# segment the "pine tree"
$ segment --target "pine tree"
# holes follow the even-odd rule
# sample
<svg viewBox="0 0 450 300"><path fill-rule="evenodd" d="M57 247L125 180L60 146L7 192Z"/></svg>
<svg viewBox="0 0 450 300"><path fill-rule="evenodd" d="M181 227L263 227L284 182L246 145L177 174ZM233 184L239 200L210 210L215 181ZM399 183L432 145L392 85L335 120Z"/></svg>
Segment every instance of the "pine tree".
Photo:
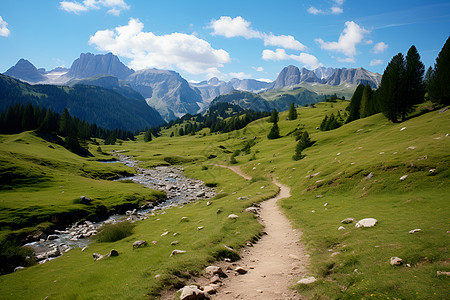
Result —
<svg viewBox="0 0 450 300"><path fill-rule="evenodd" d="M360 118L364 118L373 114L374 113L371 109L371 104L373 100L372 97L372 90L369 84L367 84L364 89L363 92L361 100L360 111Z"/></svg>
<svg viewBox="0 0 450 300"><path fill-rule="evenodd" d="M409 49L405 59L406 59L405 73L403 78L406 94L401 105L401 114L402 122L406 120L406 114L411 111L414 105L421 103L424 99L425 90L425 86L423 82L423 78L425 70L425 66L420 60L420 56L415 46L413 45Z"/></svg>
<svg viewBox="0 0 450 300"><path fill-rule="evenodd" d="M68 108L65 108L62 115L61 115L59 123L59 132L62 136L66 136L68 135L70 130L71 130L72 124L72 119L67 109Z"/></svg>
<svg viewBox="0 0 450 300"><path fill-rule="evenodd" d="M399 122L397 117L401 115L401 103L404 102L404 98L406 93L404 81L405 67L405 61L402 53L399 53L395 56L394 56L387 66L383 74L379 90L381 109L384 115L390 120L395 123Z"/></svg>
<svg viewBox="0 0 450 300"><path fill-rule="evenodd" d="M292 102L289 110L288 115L289 120L293 120L297 119L298 115L297 114L297 110L296 110L294 102Z"/></svg>
<svg viewBox="0 0 450 300"><path fill-rule="evenodd" d="M184 136L185 133L182 126L179 130L179 136Z"/></svg>
<svg viewBox="0 0 450 300"><path fill-rule="evenodd" d="M307 131L302 132L302 136L298 142L296 146L295 155L294 153L293 159L296 160L302 159L306 155L302 155L302 151L307 148L313 145L314 144L313 140L312 142Z"/></svg>
<svg viewBox="0 0 450 300"><path fill-rule="evenodd" d="M269 138L267 139L277 139L281 137L280 135L279 128L277 122L274 122L274 123L267 137Z"/></svg>
<svg viewBox="0 0 450 300"><path fill-rule="evenodd" d="M278 122L279 120L279 115L276 109L274 108L271 114L271 116L269 120L269 122L274 123Z"/></svg>
<svg viewBox="0 0 450 300"><path fill-rule="evenodd" d="M147 142L152 141L152 130L150 129L146 131L144 135L144 141Z"/></svg>
<svg viewBox="0 0 450 300"><path fill-rule="evenodd" d="M350 101L350 103L347 109L349 111L349 115L346 121L346 123L356 120L360 118L360 108L362 97L363 92L365 87L363 84L359 84L356 89Z"/></svg>
<svg viewBox="0 0 450 300"><path fill-rule="evenodd" d="M429 94L433 102L437 102L446 105L450 105L450 36L445 43L437 58L434 66L434 70L433 75L430 80L428 86Z"/></svg>
<svg viewBox="0 0 450 300"><path fill-rule="evenodd" d="M328 119L328 115L325 115L325 116L321 123L319 128L321 131L325 131L327 126Z"/></svg>

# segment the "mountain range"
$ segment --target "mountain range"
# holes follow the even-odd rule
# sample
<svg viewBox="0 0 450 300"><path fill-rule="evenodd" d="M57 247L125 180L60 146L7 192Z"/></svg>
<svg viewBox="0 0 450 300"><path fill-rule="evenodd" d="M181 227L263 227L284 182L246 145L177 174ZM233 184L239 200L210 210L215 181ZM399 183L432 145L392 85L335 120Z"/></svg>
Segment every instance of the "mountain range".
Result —
<svg viewBox="0 0 450 300"><path fill-rule="evenodd" d="M319 68L311 70L290 65L281 71L275 81L268 82L251 79L240 79L234 78L229 81L223 81L216 78L196 83L189 82L176 72L168 70L148 69L136 71L127 67L112 53L97 55L89 53L83 53L72 64L69 69L59 68L49 71L38 69L31 63L24 59L20 59L17 64L6 71L5 75L33 84L45 84L68 85L73 86L77 84L100 86L104 88L111 89L125 97L136 99L145 99L148 105L156 109L167 122L188 113L195 114L208 108L211 102L219 96L229 94L236 90L255 93L271 90L300 87L308 88L308 84L325 86L330 95L339 89L334 88L344 84L352 91L359 83L368 84L373 88L377 88L381 80L381 74L373 73L362 68L353 69ZM316 93L312 93L309 99L302 99L306 103L319 101Z"/></svg>

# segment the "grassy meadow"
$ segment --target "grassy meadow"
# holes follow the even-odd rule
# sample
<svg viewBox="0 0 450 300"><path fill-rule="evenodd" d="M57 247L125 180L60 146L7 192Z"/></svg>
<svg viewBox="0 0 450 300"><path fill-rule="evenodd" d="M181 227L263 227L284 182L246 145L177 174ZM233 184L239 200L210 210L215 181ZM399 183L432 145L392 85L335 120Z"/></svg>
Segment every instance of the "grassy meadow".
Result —
<svg viewBox="0 0 450 300"><path fill-rule="evenodd" d="M390 123L380 114L356 121L334 130L323 132L316 129L325 115L345 109L349 102L341 101L335 103L322 103L298 109L299 119L286 121L287 112L280 113L280 139L268 140L267 135L272 124L261 119L238 131L214 135L206 129L194 135L169 138L172 129L162 130L163 136L144 144L142 135L134 142L125 142L121 145L101 146L104 151L121 150L141 161L140 166L145 168L163 164L183 165L186 175L217 185L217 195L209 207L204 200L168 210L136 224L132 235L114 243L93 243L83 252L76 249L53 261L0 277L0 298L9 299L115 299L120 298L143 299L155 296L163 288L180 285L191 276L198 274L206 264L231 254L223 245L238 249L247 241L257 237L262 228L252 214L242 212L246 207L275 195L278 189L270 182L270 176L291 187L292 197L282 200L279 204L295 227L303 231L302 239L311 255L309 274L319 279L315 284L293 286L310 299L445 299L450 293L448 277L436 277L436 271L450 271L448 258L449 202L449 177L450 121L449 112L434 111L419 115L399 124ZM90 146L95 158L79 158L55 144L51 150L48 143L29 132L18 135L0 136L0 160L16 174L8 188L0 191L2 235L17 229L13 225L15 216L69 210L81 206L74 201L83 194L108 207L127 201L134 195L134 201L159 197L158 193L135 184L110 181L104 179L134 170L118 164L103 164L93 161L107 155L95 153L96 146ZM306 157L298 161L292 159L296 143L290 133L296 128L305 128L316 143L302 152ZM228 170L217 167L212 164L228 164L233 153L244 148L251 141L249 152L241 151L236 159L242 170L253 177L253 181L247 181ZM350 217L360 220L371 216L380 222L374 227L356 229L354 224L341 224L341 220ZM111 249L119 250L120 256L93 262L92 253L108 254ZM401 257L410 267L389 265L391 256ZM133 250L132 243L137 240L146 240L150 246ZM187 250L185 254L168 257L173 249ZM236 221L226 218L231 212L240 215ZM423 231L413 234L407 233L416 227ZM249 200L237 200L242 196L248 196ZM187 217L188 222L182 222L181 217ZM170 243L176 240L180 243L175 246Z"/></svg>

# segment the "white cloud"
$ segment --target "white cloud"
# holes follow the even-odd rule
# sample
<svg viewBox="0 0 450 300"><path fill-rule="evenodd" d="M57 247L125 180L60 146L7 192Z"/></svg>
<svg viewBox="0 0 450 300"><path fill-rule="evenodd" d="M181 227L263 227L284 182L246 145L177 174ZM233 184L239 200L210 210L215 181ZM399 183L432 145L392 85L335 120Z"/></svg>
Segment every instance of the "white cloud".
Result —
<svg viewBox="0 0 450 300"><path fill-rule="evenodd" d="M314 41L320 44L321 48L326 50L339 52L347 56L343 61L354 61L354 56L357 54L356 45L362 42L364 35L371 32L361 27L352 21L347 21L345 24L346 27L340 35L337 42L326 42L319 38Z"/></svg>
<svg viewBox="0 0 450 300"><path fill-rule="evenodd" d="M343 9L341 7L337 6L332 6L331 9L331 13L333 14L337 14L335 15L343 13Z"/></svg>
<svg viewBox="0 0 450 300"><path fill-rule="evenodd" d="M320 14L324 14L325 12L312 6L310 7L309 7L307 11L308 11L308 13L315 15Z"/></svg>
<svg viewBox="0 0 450 300"><path fill-rule="evenodd" d="M271 60L275 61L286 60L294 60L303 64L311 69L315 69L319 67L323 66L315 56L305 53L300 53L299 55L287 54L285 50L283 49L276 49L276 51L269 50L265 49L267 50L263 50L262 57L265 60Z"/></svg>
<svg viewBox="0 0 450 300"><path fill-rule="evenodd" d="M269 34L255 30L251 28L251 23L240 16L233 18L226 16L221 16L219 20L212 20L210 26L213 30L212 35L219 35L224 36L228 38L237 37L243 37L247 39L253 38L262 39L265 46L277 46L282 47L286 49L290 49L303 51L307 48L303 44L296 40L293 36L289 35L281 35L277 36L272 33Z"/></svg>
<svg viewBox="0 0 450 300"><path fill-rule="evenodd" d="M354 57L350 57L344 58L337 57L337 59L336 57L337 61L342 62L351 63L355 63L355 61Z"/></svg>
<svg viewBox="0 0 450 300"><path fill-rule="evenodd" d="M372 52L376 54L379 54L384 52L388 47L388 45L383 42L378 42L380 43L376 43L373 48Z"/></svg>
<svg viewBox="0 0 450 300"><path fill-rule="evenodd" d="M114 15L119 17L121 10L128 10L130 7L122 0L85 0L81 2L73 1L60 1L60 9L64 10L71 13L80 14L81 12L85 12L89 10L97 10L103 7L110 9L106 13Z"/></svg>
<svg viewBox="0 0 450 300"><path fill-rule="evenodd" d="M370 65L370 66L374 66L379 65L383 63L383 60L375 59L373 60L371 60Z"/></svg>
<svg viewBox="0 0 450 300"><path fill-rule="evenodd" d="M313 6L310 6L307 10L308 13L315 15L323 14L324 15L333 14L337 15L343 13L343 8L342 8L344 1L345 0L333 0L334 4L331 6L329 10L325 10L319 9Z"/></svg>
<svg viewBox="0 0 450 300"><path fill-rule="evenodd" d="M264 68L262 67L251 67L258 72L264 72Z"/></svg>
<svg viewBox="0 0 450 300"><path fill-rule="evenodd" d="M252 78L251 77L253 76L250 74L245 74L244 72L240 72L236 73L232 72L228 74L233 78L244 79Z"/></svg>
<svg viewBox="0 0 450 300"><path fill-rule="evenodd" d="M1 16L0 17L0 36L8 37L10 33L10 30L7 28L8 24L6 21L5 22Z"/></svg>
<svg viewBox="0 0 450 300"><path fill-rule="evenodd" d="M126 57L131 59L130 66L135 69L142 69L151 67L160 68L173 68L173 66L192 74L209 74L213 76L220 74L218 68L223 67L223 63L230 63L230 58L229 53L222 49L215 49L206 41L195 36L177 32L165 35L156 35L151 32L143 32L144 24L138 19L131 18L126 26L119 26L111 30L98 30L89 40L89 44L95 45L100 51L109 51L116 55Z"/></svg>

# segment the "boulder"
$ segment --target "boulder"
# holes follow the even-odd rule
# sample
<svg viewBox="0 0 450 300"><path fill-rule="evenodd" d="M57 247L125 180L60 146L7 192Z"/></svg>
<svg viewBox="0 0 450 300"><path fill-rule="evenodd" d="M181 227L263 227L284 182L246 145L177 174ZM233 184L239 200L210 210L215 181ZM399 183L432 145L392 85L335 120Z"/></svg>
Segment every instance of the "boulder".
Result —
<svg viewBox="0 0 450 300"><path fill-rule="evenodd" d="M104 258L104 256L100 254L96 253L93 253L94 262L95 261L100 260Z"/></svg>
<svg viewBox="0 0 450 300"><path fill-rule="evenodd" d="M241 267L238 267L234 269L234 271L242 275L247 273L248 271Z"/></svg>
<svg viewBox="0 0 450 300"><path fill-rule="evenodd" d="M390 264L393 266L399 266L403 264L403 260L401 258L397 257L391 257L390 260Z"/></svg>
<svg viewBox="0 0 450 300"><path fill-rule="evenodd" d="M257 214L258 214L258 208L253 206L251 207L249 207L245 209L245 211L250 213Z"/></svg>
<svg viewBox="0 0 450 300"><path fill-rule="evenodd" d="M178 242L180 241L176 240L172 242L171 241L171 245L176 245L180 243Z"/></svg>
<svg viewBox="0 0 450 300"><path fill-rule="evenodd" d="M165 232L160 235L163 236L164 236L168 234L170 232L168 231Z"/></svg>
<svg viewBox="0 0 450 300"><path fill-rule="evenodd" d="M49 258L53 257L57 257L61 255L61 254L58 248L55 248L51 250L46 253L46 256Z"/></svg>
<svg viewBox="0 0 450 300"><path fill-rule="evenodd" d="M347 218L343 220L342 219L341 223L346 224L352 223L357 221L353 218Z"/></svg>
<svg viewBox="0 0 450 300"><path fill-rule="evenodd" d="M220 275L215 275L210 279L210 283L213 284L218 284L222 283L222 281L220 277L218 276Z"/></svg>
<svg viewBox="0 0 450 300"><path fill-rule="evenodd" d="M188 285L190 286L185 286L179 291L181 291L180 300L188 300L205 299L207 298L204 292L194 285Z"/></svg>
<svg viewBox="0 0 450 300"><path fill-rule="evenodd" d="M89 198L84 196L80 196L80 204L88 205L91 204L92 201L93 200Z"/></svg>
<svg viewBox="0 0 450 300"><path fill-rule="evenodd" d="M298 281L297 283L300 284L310 284L315 282L318 280L315 277L311 276L307 277L305 277Z"/></svg>
<svg viewBox="0 0 450 300"><path fill-rule="evenodd" d="M174 256L175 255L186 253L186 251L184 250L178 250L176 249L172 251L170 255L170 257Z"/></svg>
<svg viewBox="0 0 450 300"><path fill-rule="evenodd" d="M20 270L25 269L25 267L21 266L19 266L15 268L14 271L15 272L19 271Z"/></svg>
<svg viewBox="0 0 450 300"><path fill-rule="evenodd" d="M249 198L250 197L242 196L244 197L239 197L236 199L241 200L248 200Z"/></svg>
<svg viewBox="0 0 450 300"><path fill-rule="evenodd" d="M212 203L213 202L209 201L205 204L208 206L210 206Z"/></svg>
<svg viewBox="0 0 450 300"><path fill-rule="evenodd" d="M221 267L215 266L209 266L205 268L204 274L209 277L211 277L215 275L217 275L220 277L225 277L226 279L227 275L224 272Z"/></svg>
<svg viewBox="0 0 450 300"><path fill-rule="evenodd" d="M345 227L341 226L337 229L340 230L345 230Z"/></svg>
<svg viewBox="0 0 450 300"><path fill-rule="evenodd" d="M400 177L400 180L403 181L408 177L408 175L404 175Z"/></svg>
<svg viewBox="0 0 450 300"><path fill-rule="evenodd" d="M137 240L139 241L135 241L133 244L133 248L135 248L133 249L143 247L147 246L147 242L143 240Z"/></svg>
<svg viewBox="0 0 450 300"><path fill-rule="evenodd" d="M356 228L367 227L374 227L377 223L378 221L376 219L372 218L366 218L357 222L355 226Z"/></svg>
<svg viewBox="0 0 450 300"><path fill-rule="evenodd" d="M199 197L204 197L205 196L205 192L203 191L201 191L197 193L196 197L201 198Z"/></svg>
<svg viewBox="0 0 450 300"><path fill-rule="evenodd" d="M108 255L108 257L114 257L119 256L119 254L117 250L113 249L112 249Z"/></svg>
<svg viewBox="0 0 450 300"><path fill-rule="evenodd" d="M239 216L235 214L231 214L227 217L230 219L235 219L239 218Z"/></svg>
<svg viewBox="0 0 450 300"><path fill-rule="evenodd" d="M51 234L53 235L48 235L47 240L54 240L59 238L59 236L57 235Z"/></svg>
<svg viewBox="0 0 450 300"><path fill-rule="evenodd" d="M211 285L208 285L204 287L203 288L204 293L207 294L216 294L217 292L218 285L214 284L209 284Z"/></svg>
<svg viewBox="0 0 450 300"><path fill-rule="evenodd" d="M202 226L197 227L198 230L201 230L205 227Z"/></svg>
<svg viewBox="0 0 450 300"><path fill-rule="evenodd" d="M450 276L450 272L442 271L437 271L436 275L439 277L440 276L446 276L446 277Z"/></svg>
<svg viewBox="0 0 450 300"><path fill-rule="evenodd" d="M408 232L411 234L414 234L415 233L423 231L420 229L414 229Z"/></svg>

